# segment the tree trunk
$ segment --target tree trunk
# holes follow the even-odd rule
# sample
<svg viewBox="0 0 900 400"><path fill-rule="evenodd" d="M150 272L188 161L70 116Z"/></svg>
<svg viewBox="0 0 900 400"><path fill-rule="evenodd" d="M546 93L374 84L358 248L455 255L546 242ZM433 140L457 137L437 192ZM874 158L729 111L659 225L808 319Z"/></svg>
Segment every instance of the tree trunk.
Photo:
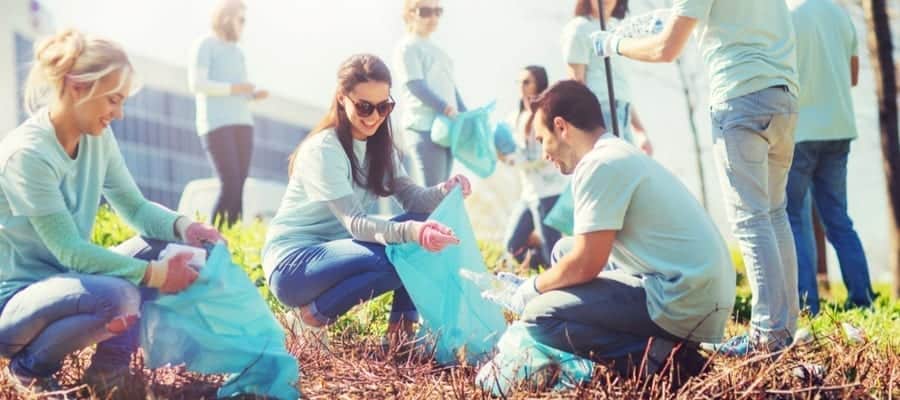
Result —
<svg viewBox="0 0 900 400"><path fill-rule="evenodd" d="M868 44L874 72L876 90L879 107L879 119L882 151L884 161L883 165L887 184L889 233L890 270L893 271L893 295L900 298L900 239L897 234L900 227L900 145L898 135L897 89L896 72L893 59L893 47L888 15L886 0L864 0L863 4L868 30Z"/></svg>
<svg viewBox="0 0 900 400"><path fill-rule="evenodd" d="M695 159L697 172L700 185L701 203L704 208L708 210L708 203L705 176L705 172L703 164L702 149L695 119L695 109L689 80L685 65L681 58L678 58L675 63L678 71L686 106L694 148Z"/></svg>

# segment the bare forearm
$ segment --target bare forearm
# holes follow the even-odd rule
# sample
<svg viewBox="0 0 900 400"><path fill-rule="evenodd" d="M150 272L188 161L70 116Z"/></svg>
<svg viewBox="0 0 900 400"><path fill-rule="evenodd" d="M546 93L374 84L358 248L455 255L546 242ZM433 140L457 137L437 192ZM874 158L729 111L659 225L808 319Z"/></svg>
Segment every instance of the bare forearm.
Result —
<svg viewBox="0 0 900 400"><path fill-rule="evenodd" d="M547 270L538 277L536 287L540 293L544 293L548 291L570 287L582 284L588 282L596 277L602 269L595 265L591 265L580 261L574 256L567 256L559 261L557 265Z"/></svg>

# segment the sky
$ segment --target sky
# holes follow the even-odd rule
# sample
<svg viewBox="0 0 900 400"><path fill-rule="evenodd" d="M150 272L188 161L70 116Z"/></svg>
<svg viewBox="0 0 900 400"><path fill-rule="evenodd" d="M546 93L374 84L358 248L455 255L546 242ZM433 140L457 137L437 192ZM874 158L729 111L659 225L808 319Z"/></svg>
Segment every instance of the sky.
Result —
<svg viewBox="0 0 900 400"><path fill-rule="evenodd" d="M333 94L337 65L353 53L373 53L391 64L394 47L404 34L401 16L402 0L245 0L248 7L246 31L240 43L245 53L252 82L279 95L324 108ZM516 80L521 67L531 64L545 65L552 81L565 78L559 38L562 27L570 19L574 0L443 0L445 13L434 39L454 60L454 72L460 93L470 108L496 100L500 117L515 107L518 97ZM130 52L184 67L192 42L209 32L209 14L215 0L42 0L59 27L73 26L85 31L110 37L124 44ZM860 138L854 142L848 166L850 211L867 252L875 280L887 281L887 210L871 69L863 41L861 45L861 83L853 92ZM695 154L683 94L675 66L627 63L626 71L632 86L634 101L656 150L655 158L680 177L696 195L700 193ZM695 118L700 138L710 214L728 237L718 180L713 170L709 124L705 102L705 79L694 48L687 48L685 57L690 85L700 90ZM666 0L631 0L633 13L645 12L649 3L662 4ZM833 250L829 259L831 277L839 279ZM858 28L863 28L859 12L855 14Z"/></svg>

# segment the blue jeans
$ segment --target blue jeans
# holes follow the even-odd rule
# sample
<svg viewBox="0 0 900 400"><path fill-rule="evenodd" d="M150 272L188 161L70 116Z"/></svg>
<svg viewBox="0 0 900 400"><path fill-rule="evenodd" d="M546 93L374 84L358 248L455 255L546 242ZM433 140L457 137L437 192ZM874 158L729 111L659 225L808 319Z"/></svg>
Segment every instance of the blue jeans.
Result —
<svg viewBox="0 0 900 400"><path fill-rule="evenodd" d="M550 266L551 252L554 246L561 236L560 232L549 226L543 224L543 220L557 202L559 195L543 197L537 201L528 201L522 200L518 202L512 214L513 222L507 231L505 243L507 251L515 257L520 263L525 259L528 238L538 226L541 235L542 243L538 257L532 258L531 267L536 269L538 265Z"/></svg>
<svg viewBox="0 0 900 400"><path fill-rule="evenodd" d="M797 263L793 237L786 213L786 183L793 156L794 144L794 130L797 118L797 99L784 87L779 86L761 90L710 107L716 166L732 231L739 244L753 296L752 301L751 336L769 343L788 344L795 330L799 311L797 295Z"/></svg>
<svg viewBox="0 0 900 400"><path fill-rule="evenodd" d="M617 101L616 111L617 121L619 128L619 134L620 138L634 145L634 138L630 123L631 116L630 113L630 103ZM611 125L611 117L608 99L603 98L600 102L604 120L608 132L613 132Z"/></svg>
<svg viewBox="0 0 900 400"><path fill-rule="evenodd" d="M389 322L418 321L418 313L396 271L386 256L384 245L347 239L341 239L314 246L297 249L278 264L268 280L272 292L280 302L289 307L309 306L311 313L323 324L331 323L354 306L392 290L394 295ZM407 213L392 219L392 221L425 220L427 215Z"/></svg>
<svg viewBox="0 0 900 400"><path fill-rule="evenodd" d="M408 153L413 170L410 172L416 181L425 186L433 186L441 183L445 181L449 178L453 160L450 149L436 144L431 140L430 131L426 131L406 130L406 137L409 142Z"/></svg>
<svg viewBox="0 0 900 400"><path fill-rule="evenodd" d="M141 302L156 295L156 290L137 287L129 281L116 277L70 273L64 273L36 282L26 287L14 295L0 312L0 355L11 359L10 366L17 374L35 377L48 377L60 369L62 360L69 354L97 343L96 351L92 359L91 368L108 371L128 367L132 354L139 346L139 323L132 324L125 332L115 333L107 329L107 324L117 317L139 315ZM144 239L137 237L112 250L141 259L155 259L166 243L159 241L135 245ZM126 253L126 248L135 249Z"/></svg>
<svg viewBox="0 0 900 400"><path fill-rule="evenodd" d="M861 242L848 214L847 197L847 165L850 143L848 139L842 140L805 142L796 144L793 164L790 171L787 188L787 210L794 236L798 262L800 302L805 302L813 316L819 312L819 300L816 273L816 253L811 216L811 207L814 199L828 239L834 247L838 256L843 280L849 291L849 303L858 306L870 306L874 294L871 285L867 262Z"/></svg>
<svg viewBox="0 0 900 400"><path fill-rule="evenodd" d="M641 278L607 266L596 279L584 284L545 292L527 304L521 318L529 332L539 342L561 350L595 358L617 360L640 360L650 338L661 339L660 343L667 343L666 355L676 343L684 340L667 332L653 322L647 309L646 294ZM573 247L574 238L568 237L560 240L553 250L552 261L554 265Z"/></svg>
<svg viewBox="0 0 900 400"><path fill-rule="evenodd" d="M203 146L208 153L208 157L220 181L220 191L210 217L214 221L220 217L219 224L231 225L237 222L243 211L243 191L245 182L249 175L250 164L253 148L253 127L246 125L230 125L215 129L203 136Z"/></svg>

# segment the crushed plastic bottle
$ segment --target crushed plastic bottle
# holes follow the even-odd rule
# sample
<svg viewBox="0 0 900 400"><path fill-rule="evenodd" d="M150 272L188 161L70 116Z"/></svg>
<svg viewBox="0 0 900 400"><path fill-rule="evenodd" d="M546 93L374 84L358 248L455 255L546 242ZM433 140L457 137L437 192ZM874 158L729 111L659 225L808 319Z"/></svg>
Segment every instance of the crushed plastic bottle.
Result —
<svg viewBox="0 0 900 400"><path fill-rule="evenodd" d="M465 279L470 281L481 289L481 297L496 303L505 308L511 310L515 310L511 303L511 299L518 287L525 279L513 274L505 272L501 272L497 275L486 273L476 272L465 269L460 269L459 273Z"/></svg>
<svg viewBox="0 0 900 400"><path fill-rule="evenodd" d="M666 23L671 15L671 9L659 9L643 14L626 18L620 22L617 26L612 29L612 32L618 36L625 38L637 38L644 37L660 33L664 28Z"/></svg>

